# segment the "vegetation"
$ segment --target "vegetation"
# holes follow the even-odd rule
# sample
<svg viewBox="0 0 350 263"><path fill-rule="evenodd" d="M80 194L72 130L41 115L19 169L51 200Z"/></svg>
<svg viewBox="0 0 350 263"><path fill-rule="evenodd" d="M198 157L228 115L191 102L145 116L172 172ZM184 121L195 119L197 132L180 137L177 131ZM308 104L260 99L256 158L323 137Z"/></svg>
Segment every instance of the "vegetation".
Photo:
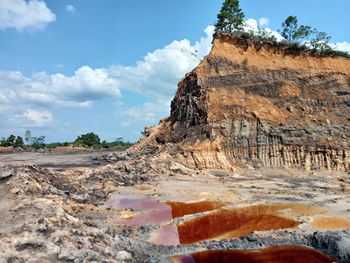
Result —
<svg viewBox="0 0 350 263"><path fill-rule="evenodd" d="M74 145L78 146L87 147L85 146L90 147L94 145L98 145L100 144L100 140L99 136L91 132L90 133L84 134L80 136L74 141Z"/></svg>
<svg viewBox="0 0 350 263"><path fill-rule="evenodd" d="M114 140L116 141L111 142L101 141L98 135L91 132L86 134L81 135L75 140L73 144L76 146L83 147L91 147L95 149L108 148L116 147L120 146L127 147L133 145L129 142L125 142L124 143L123 138L119 137Z"/></svg>
<svg viewBox="0 0 350 263"><path fill-rule="evenodd" d="M318 31L318 30L307 25L299 25L298 20L296 16L289 16L282 23L282 27L278 31L284 39L281 43L287 46L292 50L299 51L304 50L308 50L323 56L340 56L350 58L350 53L334 50L333 50L329 42L331 38L327 33ZM244 19L245 16L242 10L239 6L239 0L225 0L219 13L217 16L217 21L215 25L215 33L221 32L228 33L246 39L253 39L277 43L276 37L269 31L258 26L257 30L246 30Z"/></svg>
<svg viewBox="0 0 350 263"><path fill-rule="evenodd" d="M74 142L65 142L45 143L45 136L33 137L30 130L26 130L24 136L24 141L21 136L17 136L11 135L7 138L0 138L0 147L8 147L28 149L51 149L59 147L73 147L71 146L79 147L99 149L105 148L122 147L128 147L132 145L132 143L123 141L123 138L119 137L114 140L113 142L101 141L98 135L91 132L89 133L78 136Z"/></svg>
<svg viewBox="0 0 350 263"><path fill-rule="evenodd" d="M231 34L235 31L239 31L243 30L244 24L244 18L245 16L243 12L239 7L239 0L225 0L223 4L220 12L217 16L217 22L215 25L215 32L226 32Z"/></svg>
<svg viewBox="0 0 350 263"><path fill-rule="evenodd" d="M309 26L305 26L305 25L298 26L298 21L296 16L289 16L282 24L282 30L278 30L281 34L288 42L293 43L298 42L298 40L307 38L313 33L313 29Z"/></svg>
<svg viewBox="0 0 350 263"><path fill-rule="evenodd" d="M22 147L24 145L23 138L19 136L10 135L7 139L3 138L1 138L0 142L0 146L3 147Z"/></svg>

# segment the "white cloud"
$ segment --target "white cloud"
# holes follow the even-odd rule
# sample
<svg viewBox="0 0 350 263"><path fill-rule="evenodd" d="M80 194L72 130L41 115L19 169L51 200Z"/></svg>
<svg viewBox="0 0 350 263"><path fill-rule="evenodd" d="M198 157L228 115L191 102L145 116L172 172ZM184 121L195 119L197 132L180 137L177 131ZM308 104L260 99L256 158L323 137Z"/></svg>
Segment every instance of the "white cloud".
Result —
<svg viewBox="0 0 350 263"><path fill-rule="evenodd" d="M245 21L244 31L249 32L258 33L259 29L259 26L262 26L261 21L260 21L262 18L259 20L259 24L257 20L250 18ZM279 41L283 40L284 38L276 31L271 30L270 28L264 27L263 30L272 35ZM267 18L263 18L265 19L269 20ZM265 22L267 21L262 21Z"/></svg>
<svg viewBox="0 0 350 263"><path fill-rule="evenodd" d="M17 126L22 124L31 117L33 122L35 113L27 110L37 108L49 110L53 107L88 107L95 101L107 98L119 98L118 106L123 106L120 100L122 90L135 91L155 101L141 106L124 110L123 114L129 118L122 125L133 125L138 122L155 122L169 114L169 103L176 91L178 81L184 77L185 73L191 71L210 50L214 28L211 26L205 29L207 36L192 44L188 40L174 41L163 48L147 54L142 61L138 61L135 66L127 66L115 65L108 68L93 69L88 66L81 67L71 76L60 74L54 74L50 75L44 72L36 73L28 77L17 71L0 71L0 125ZM36 125L49 124L54 122L36 120Z"/></svg>
<svg viewBox="0 0 350 263"><path fill-rule="evenodd" d="M73 15L76 11L75 7L73 5L69 4L70 5L66 5L66 11L70 13L73 13Z"/></svg>
<svg viewBox="0 0 350 263"><path fill-rule="evenodd" d="M26 123L25 122L25 126L38 127L46 126L52 123L53 121L53 117L51 112L46 110L39 110L33 109L29 109L24 112L23 116L16 116L20 118L23 117L32 122L30 124Z"/></svg>
<svg viewBox="0 0 350 263"><path fill-rule="evenodd" d="M118 112L118 113L124 120L119 124L123 127L130 127L134 128L138 126L141 131L146 125L153 125L157 123L161 119L169 115L170 105L171 100L160 99L155 100L157 101L151 102L147 102L142 105L135 107L130 108L126 110ZM134 132L139 132L138 130Z"/></svg>
<svg viewBox="0 0 350 263"><path fill-rule="evenodd" d="M27 1L23 0L0 0L0 29L15 28L20 31L26 28L39 29L43 28L47 24L56 20L56 15L49 9L44 1L40 0L31 0Z"/></svg>
<svg viewBox="0 0 350 263"><path fill-rule="evenodd" d="M334 44L332 44L332 48L333 48L340 51L344 51L350 53L350 44L349 42L345 42L346 41L342 42L338 42Z"/></svg>
<svg viewBox="0 0 350 263"><path fill-rule="evenodd" d="M269 19L264 17L263 17L259 19L259 25L262 26L268 26L269 24Z"/></svg>
<svg viewBox="0 0 350 263"><path fill-rule="evenodd" d="M3 100L10 96L12 100L17 100L19 103L24 101L42 105L74 106L88 106L94 100L99 100L108 97L120 97L119 81L109 77L105 69L92 69L89 67L85 66L78 69L73 76L68 77L61 74L48 75L44 72L34 74L31 78L24 77L21 72L14 72L0 71L0 93ZM10 91L8 87L11 87Z"/></svg>
<svg viewBox="0 0 350 263"><path fill-rule="evenodd" d="M147 54L142 61L137 62L135 67L113 66L107 69L109 75L115 79L119 79L121 88L138 92L150 96L154 96L158 98L168 98L174 95L179 80L184 77L185 73L193 69L198 63L203 56L207 55L210 50L214 27L210 26L205 31L208 36L192 45L188 40L174 41L163 48Z"/></svg>

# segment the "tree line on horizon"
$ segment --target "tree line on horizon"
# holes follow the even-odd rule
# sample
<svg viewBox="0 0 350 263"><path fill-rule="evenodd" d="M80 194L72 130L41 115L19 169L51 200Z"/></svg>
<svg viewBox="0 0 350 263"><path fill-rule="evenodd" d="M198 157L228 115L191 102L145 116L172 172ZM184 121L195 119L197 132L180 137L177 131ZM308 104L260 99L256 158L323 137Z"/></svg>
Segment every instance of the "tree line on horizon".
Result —
<svg viewBox="0 0 350 263"><path fill-rule="evenodd" d="M0 147L8 147L28 149L50 149L60 147L70 147L68 146L80 147L97 149L119 147L128 147L132 145L132 143L128 141L124 141L122 137L117 137L114 141L110 142L104 141L106 140L101 141L100 137L96 134L92 132L80 135L72 142L65 142L45 143L45 136L41 136L37 137L33 136L30 130L26 130L24 134L24 139L20 136L11 135L6 138L2 137L0 140Z"/></svg>
<svg viewBox="0 0 350 263"><path fill-rule="evenodd" d="M331 36L324 32L319 32L317 29L307 25L298 25L298 20L296 16L289 16L282 22L281 27L278 31L284 39L281 42L297 50L311 50L319 53L323 55L336 56L341 56L350 58L350 54L348 52L333 50L329 43ZM247 32L244 29L245 23L244 19L245 15L239 4L239 0L225 0L222 5L221 9L217 16L217 21L215 25L215 32L222 32L239 35L245 38L257 38L261 40L278 42L276 37L270 32L259 26L256 32L251 30Z"/></svg>

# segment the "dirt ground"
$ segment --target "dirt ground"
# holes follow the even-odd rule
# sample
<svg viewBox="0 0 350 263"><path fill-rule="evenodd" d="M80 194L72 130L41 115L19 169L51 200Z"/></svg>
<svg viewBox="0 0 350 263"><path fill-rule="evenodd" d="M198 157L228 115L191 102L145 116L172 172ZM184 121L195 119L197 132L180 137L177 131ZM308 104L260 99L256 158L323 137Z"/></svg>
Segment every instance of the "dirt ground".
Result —
<svg viewBox="0 0 350 263"><path fill-rule="evenodd" d="M103 160L103 156L116 152L116 149L106 149L108 150L90 151L62 151L52 152L48 151L40 152L0 152L0 165L18 165L22 164L29 165L38 165L42 167L49 168L57 169L80 168L88 168L97 167L98 165L105 164Z"/></svg>
<svg viewBox="0 0 350 263"><path fill-rule="evenodd" d="M169 257L216 249L259 249L276 245L300 245L315 249L337 259L341 262L350 262L350 203L350 175L346 172L293 170L280 168L240 169L232 171L189 168L175 161L166 153L145 155L105 151L99 152L40 153L36 152L8 153L0 155L0 250L2 254L1 262L169 262ZM115 200L118 205L122 199L146 198L149 202L165 203L170 202L183 202L184 207L201 202L225 202L224 210L195 211L158 222L139 225L128 225L126 221L142 216L148 219L156 210L127 207L107 207L106 202ZM233 223L238 222L238 227L211 234L206 226L193 224L207 218L215 227L221 224L221 215L251 222L242 228L237 220L230 219ZM199 232L210 233L200 242L181 242L185 238L196 238L182 234ZM294 223L289 227L280 229L275 224L279 219L281 223ZM179 240L173 240L170 231ZM194 231L182 231L189 228ZM170 243L164 242L165 237Z"/></svg>

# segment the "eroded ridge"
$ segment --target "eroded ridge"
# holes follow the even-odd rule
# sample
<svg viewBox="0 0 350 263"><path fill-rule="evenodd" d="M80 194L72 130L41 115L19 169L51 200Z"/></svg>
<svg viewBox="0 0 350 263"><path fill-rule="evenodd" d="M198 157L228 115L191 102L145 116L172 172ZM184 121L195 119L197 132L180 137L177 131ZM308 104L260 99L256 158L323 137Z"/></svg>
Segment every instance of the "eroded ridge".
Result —
<svg viewBox="0 0 350 263"><path fill-rule="evenodd" d="M224 34L216 34L210 54L190 73L178 84L178 90L172 102L170 118L163 120L150 136L144 140L143 146L169 143L181 148L178 158L187 165L206 168L225 169L247 164L276 167L349 171L350 164L350 59L338 57L318 57L306 52L293 52L282 46L250 42Z"/></svg>

